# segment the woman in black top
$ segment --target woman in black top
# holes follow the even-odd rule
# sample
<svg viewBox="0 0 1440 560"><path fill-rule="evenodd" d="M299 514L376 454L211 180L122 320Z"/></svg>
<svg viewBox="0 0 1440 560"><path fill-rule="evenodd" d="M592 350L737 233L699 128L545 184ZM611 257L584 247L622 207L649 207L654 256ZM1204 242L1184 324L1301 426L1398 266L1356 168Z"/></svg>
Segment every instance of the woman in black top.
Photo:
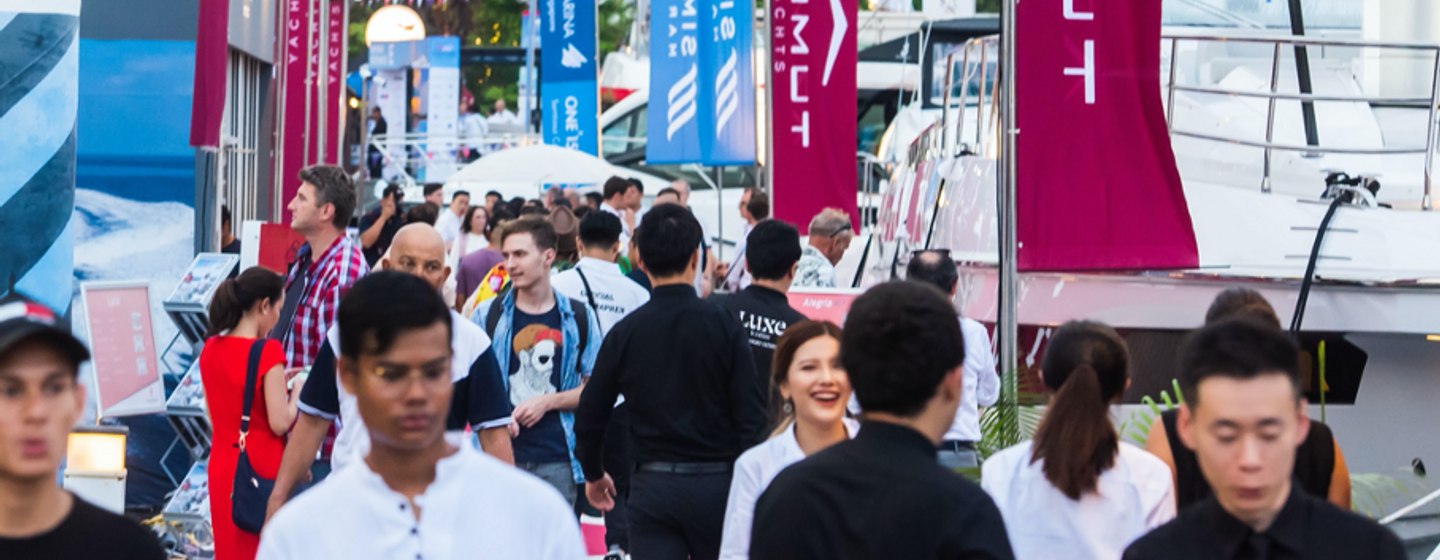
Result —
<svg viewBox="0 0 1440 560"><path fill-rule="evenodd" d="M1329 427L1317 420L1311 419L1309 435L1297 450L1294 474L1301 488L1346 510L1351 508L1349 473L1342 452ZM1177 509L1182 509L1209 496L1212 490L1201 473L1194 453L1183 445L1177 434L1176 425L1177 409L1163 412L1150 428L1146 449L1169 465L1175 477ZM1272 306L1256 291L1246 288L1230 288L1220 293L1206 312L1206 325L1228 318L1243 317L1279 329L1281 324Z"/></svg>

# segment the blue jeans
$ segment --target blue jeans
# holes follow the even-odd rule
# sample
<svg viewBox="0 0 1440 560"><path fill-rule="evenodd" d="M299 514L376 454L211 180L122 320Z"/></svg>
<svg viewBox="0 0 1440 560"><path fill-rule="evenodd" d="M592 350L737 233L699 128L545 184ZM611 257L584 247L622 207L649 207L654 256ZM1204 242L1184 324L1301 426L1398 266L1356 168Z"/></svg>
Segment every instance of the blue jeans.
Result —
<svg viewBox="0 0 1440 560"><path fill-rule="evenodd" d="M573 509L578 494L570 463L563 462L561 463L516 463L517 467L539 478L554 487Z"/></svg>

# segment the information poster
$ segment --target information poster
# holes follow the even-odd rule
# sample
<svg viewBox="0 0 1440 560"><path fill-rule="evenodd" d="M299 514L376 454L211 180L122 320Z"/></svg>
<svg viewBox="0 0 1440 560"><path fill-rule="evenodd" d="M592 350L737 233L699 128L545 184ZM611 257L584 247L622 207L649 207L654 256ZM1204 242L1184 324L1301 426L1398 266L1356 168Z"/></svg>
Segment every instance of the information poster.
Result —
<svg viewBox="0 0 1440 560"><path fill-rule="evenodd" d="M90 348L98 413L100 417L139 415L161 412L165 409L165 397L154 341L147 281L91 282L80 284Z"/></svg>

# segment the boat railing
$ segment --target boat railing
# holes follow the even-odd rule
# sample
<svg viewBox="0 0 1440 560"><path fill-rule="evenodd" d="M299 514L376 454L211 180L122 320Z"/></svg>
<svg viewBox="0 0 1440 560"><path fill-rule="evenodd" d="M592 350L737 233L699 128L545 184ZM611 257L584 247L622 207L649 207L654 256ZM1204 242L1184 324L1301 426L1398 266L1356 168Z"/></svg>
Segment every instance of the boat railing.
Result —
<svg viewBox="0 0 1440 560"><path fill-rule="evenodd" d="M501 150L538 143L538 139L532 135L518 134L496 134L474 137L458 134L434 134L423 132L374 135L368 138L368 146L379 151L384 160L387 177L407 185L417 184L415 177L420 170L439 170L446 167L452 171L464 166L470 160L462 153L462 148L473 151L473 157L481 157ZM427 177L427 182L443 181L446 177Z"/></svg>
<svg viewBox="0 0 1440 560"><path fill-rule="evenodd" d="M1168 44L1169 58L1168 78L1165 82L1166 119L1171 135L1263 149L1262 192L1269 193L1272 188L1273 157L1276 151L1301 153L1309 156L1325 154L1381 155L1424 154L1422 210L1432 210L1432 166L1435 149L1437 104L1440 100L1440 44L1354 40L1316 37L1276 35L1214 35L1183 33L1165 33L1161 39ZM1287 47L1302 49L1308 47L1330 47L1393 50L1422 53L1431 61L1429 96L1422 98L1389 97L1369 95L1341 95L1279 92L1281 72L1282 49ZM1376 104L1422 106L1428 112L1425 144L1421 146L1346 147L1292 144L1274 141L1277 102L1281 101L1320 102L1350 102ZM1270 73L1267 91L1244 90L1179 83L1177 56L1182 42L1266 45L1270 46ZM1183 92L1267 100L1264 141L1259 141L1175 128L1176 92Z"/></svg>

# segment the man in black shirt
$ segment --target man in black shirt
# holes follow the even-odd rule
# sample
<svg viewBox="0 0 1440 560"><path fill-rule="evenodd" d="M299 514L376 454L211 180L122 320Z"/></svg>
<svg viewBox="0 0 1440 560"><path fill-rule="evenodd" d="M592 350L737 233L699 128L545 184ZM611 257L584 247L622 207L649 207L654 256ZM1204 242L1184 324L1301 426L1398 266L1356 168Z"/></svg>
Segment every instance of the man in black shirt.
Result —
<svg viewBox="0 0 1440 560"><path fill-rule="evenodd" d="M390 185L384 190L378 207L363 216L359 223L360 238L363 254L369 267L373 268L389 248L397 231L405 225L405 218L400 210L404 192L399 185Z"/></svg>
<svg viewBox="0 0 1440 560"><path fill-rule="evenodd" d="M796 266L801 253L798 232L794 226L778 220L769 220L756 225L746 239L745 264L753 278L751 285L736 293L716 295L709 298L736 317L748 334L762 393L766 396L771 418L778 399L774 388L770 386L771 363L776 341L789 325L806 318L790 306L786 294L795 276Z"/></svg>
<svg viewBox="0 0 1440 560"><path fill-rule="evenodd" d="M760 497L755 509L750 558L759 560L903 558L909 560L938 559L1011 559L1013 555L1000 513L989 496L976 485L937 464L936 447L953 420L960 400L964 347L960 327L946 298L934 287L912 282L894 282L874 287L855 301L846 320L841 346L841 360L864 412L857 437L815 454L783 470Z"/></svg>
<svg viewBox="0 0 1440 560"><path fill-rule="evenodd" d="M134 522L98 508L58 487L55 474L66 456L67 436L85 409L85 390L77 380L79 365L89 359L89 351L65 329L60 328L51 310L15 296L0 302L0 392L0 480L0 558L62 560L100 558L124 560L160 560L167 557L154 536Z"/></svg>
<svg viewBox="0 0 1440 560"><path fill-rule="evenodd" d="M655 286L650 301L616 324L607 335L575 414L575 453L585 475L587 499L602 512L613 508L614 483L604 470L602 453L615 399L623 392L629 411L632 458L636 465L628 500L631 555L641 559L715 559L718 555L733 462L746 449L762 441L766 434L763 399L744 330L721 308L698 298L693 285L701 228L690 211L677 205L662 205L652 209L636 232L643 266Z"/></svg>
<svg viewBox="0 0 1440 560"><path fill-rule="evenodd" d="M1407 554L1395 534L1369 520L1340 509L1298 487L1291 478L1297 448L1305 438L1310 425L1299 382L1298 348L1281 330L1244 318L1211 323L1192 336L1182 351L1179 385L1187 398L1176 420L1183 445L1193 450L1213 494L1181 512L1180 516L1136 541L1125 551L1125 560L1160 559L1347 559L1402 560Z"/></svg>

